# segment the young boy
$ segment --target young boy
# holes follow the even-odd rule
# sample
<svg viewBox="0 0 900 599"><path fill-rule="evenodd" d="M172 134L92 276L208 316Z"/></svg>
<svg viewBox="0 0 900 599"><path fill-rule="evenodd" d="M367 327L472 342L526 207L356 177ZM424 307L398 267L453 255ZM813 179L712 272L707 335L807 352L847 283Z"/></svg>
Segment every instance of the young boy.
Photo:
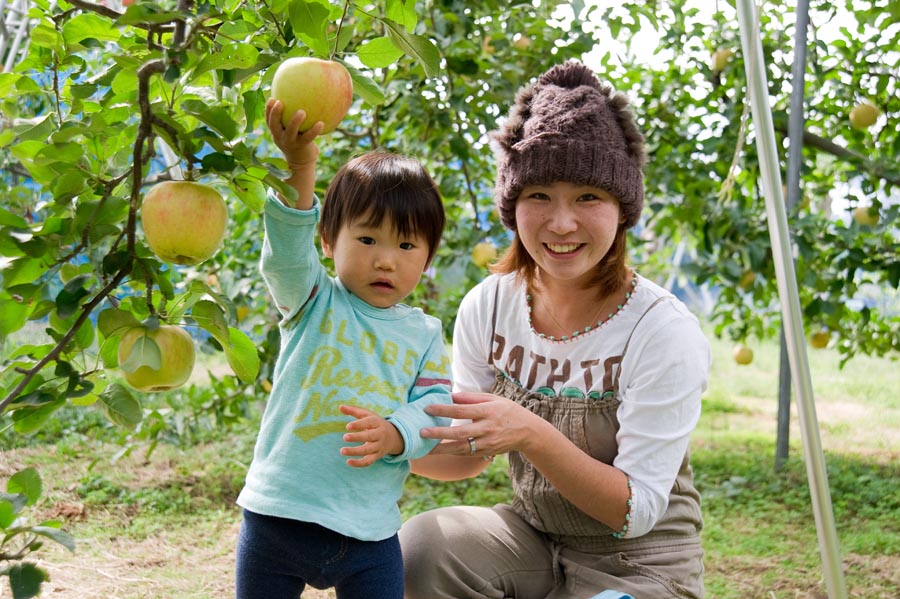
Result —
<svg viewBox="0 0 900 599"><path fill-rule="evenodd" d="M355 158L340 169L328 189L322 207L313 196L318 149L314 141L322 129L322 122L299 134L304 115L300 110L286 128L281 125L282 103L270 100L266 108L267 123L275 142L283 152L293 173L287 182L299 193L293 203L271 197L267 200L261 271L282 316L280 353L275 368L271 395L262 422L246 484L237 501L245 512L238 543L236 577L238 599L296 599L307 584L316 588L335 587L339 599L403 598L403 571L397 532L401 522L397 501L409 469L408 460L426 455L435 444L419 437L420 428L439 425L423 409L435 403L450 404L449 361L445 352L440 321L400 302L413 290L435 254L446 218L436 185L417 160L378 151ZM337 277L330 277L319 260L313 241L317 222L324 255L333 259Z"/></svg>

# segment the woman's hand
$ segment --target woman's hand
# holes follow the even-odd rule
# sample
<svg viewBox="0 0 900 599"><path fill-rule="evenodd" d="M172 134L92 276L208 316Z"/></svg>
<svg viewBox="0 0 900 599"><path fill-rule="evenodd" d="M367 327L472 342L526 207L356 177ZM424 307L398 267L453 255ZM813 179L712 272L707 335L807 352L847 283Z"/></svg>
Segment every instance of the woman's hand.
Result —
<svg viewBox="0 0 900 599"><path fill-rule="evenodd" d="M287 127L282 126L282 117L284 106L283 102L273 99L269 99L265 108L266 122L274 142L283 153L292 171L296 171L315 164L318 156L318 148L314 141L324 128L324 124L320 121L301 134L300 129L306 117L306 113L299 109L293 116Z"/></svg>
<svg viewBox="0 0 900 599"><path fill-rule="evenodd" d="M458 392L453 394L454 405L433 405L426 408L426 412L432 416L447 417L459 420L470 420L471 422L448 427L431 427L422 429L420 433L423 438L438 439L442 440L431 453L436 456L440 454L487 457L512 451L527 452L532 444L538 442L540 430L549 423L509 399L486 393Z"/></svg>

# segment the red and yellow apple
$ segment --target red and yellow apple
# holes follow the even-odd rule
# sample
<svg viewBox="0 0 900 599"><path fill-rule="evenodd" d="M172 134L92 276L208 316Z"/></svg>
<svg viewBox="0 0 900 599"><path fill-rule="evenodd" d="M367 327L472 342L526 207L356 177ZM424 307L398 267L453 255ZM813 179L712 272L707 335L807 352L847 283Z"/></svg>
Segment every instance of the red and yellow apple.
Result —
<svg viewBox="0 0 900 599"><path fill-rule="evenodd" d="M736 363L740 365L747 365L751 363L753 359L753 353L752 349L742 344L738 344L733 350L733 358Z"/></svg>
<svg viewBox="0 0 900 599"><path fill-rule="evenodd" d="M155 329L140 326L131 328L124 333L118 347L118 362L123 371L126 382L136 390L149 392L170 390L183 384L190 378L195 362L195 349L193 340L186 330L178 326L162 325ZM155 350L150 346L150 342L154 343L159 350L158 368L154 368L146 362L157 363Z"/></svg>
<svg viewBox="0 0 900 599"><path fill-rule="evenodd" d="M154 185L144 197L141 208L142 226L147 243L156 256L166 262L183 265L192 265L200 263L212 257L219 248L224 237L228 218L227 206L220 193L211 187L196 182L180 181L166 181Z"/></svg>
<svg viewBox="0 0 900 599"><path fill-rule="evenodd" d="M864 129L869 127L875 123L880 113L877 107L867 102L860 102L853 107L849 114L849 119L852 127L859 129Z"/></svg>
<svg viewBox="0 0 900 599"><path fill-rule="evenodd" d="M277 68L271 84L271 96L284 104L282 123L286 128L298 109L303 109L307 114L300 130L307 130L321 120L324 125L323 134L335 130L350 108L353 95L353 86L350 74L343 65L335 61L325 60L309 57L294 57L284 60Z"/></svg>

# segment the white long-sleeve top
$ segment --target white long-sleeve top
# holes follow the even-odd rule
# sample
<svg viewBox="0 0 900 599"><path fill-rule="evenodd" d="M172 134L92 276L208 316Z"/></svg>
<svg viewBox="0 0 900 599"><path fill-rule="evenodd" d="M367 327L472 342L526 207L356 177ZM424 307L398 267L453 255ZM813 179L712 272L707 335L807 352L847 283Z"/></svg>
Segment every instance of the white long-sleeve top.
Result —
<svg viewBox="0 0 900 599"><path fill-rule="evenodd" d="M561 398L574 393L598 397L609 390L619 369L618 450L612 465L626 473L633 483L632 510L627 537L640 536L650 531L668 507L669 496L701 412L701 396L706 387L711 358L709 345L696 318L683 303L674 298L656 305L635 329L635 325L653 302L669 293L641 275L625 306L600 327L562 342L540 336L530 327L526 287L511 274L489 276L467 294L460 305L453 337L452 379L454 391L489 392L493 385L496 367L525 388ZM623 359L623 349L631 332L635 330Z"/></svg>

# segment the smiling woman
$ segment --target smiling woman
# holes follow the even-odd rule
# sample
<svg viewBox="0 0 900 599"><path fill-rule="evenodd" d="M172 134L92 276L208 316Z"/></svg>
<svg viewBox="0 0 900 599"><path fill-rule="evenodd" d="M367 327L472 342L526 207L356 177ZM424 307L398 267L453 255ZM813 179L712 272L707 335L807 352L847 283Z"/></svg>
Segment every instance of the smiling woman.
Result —
<svg viewBox="0 0 900 599"><path fill-rule="evenodd" d="M674 297L626 265L626 231L639 220L643 204L644 145L625 97L599 81L585 65L572 61L554 67L518 92L511 114L493 136L497 144L497 175L494 195L503 224L514 232L512 244L488 277L463 298L453 333L454 406L430 406L428 413L457 419L458 426L421 430L422 437L443 440L429 455L413 463L413 472L446 481L481 474L495 454L508 454L514 499L496 507L452 506L414 516L401 528L408 597L515 596L522 585L542 596L592 596L611 588L639 597L703 597L700 505L688 458L689 437L697 421L710 362L709 346L692 314Z"/></svg>

